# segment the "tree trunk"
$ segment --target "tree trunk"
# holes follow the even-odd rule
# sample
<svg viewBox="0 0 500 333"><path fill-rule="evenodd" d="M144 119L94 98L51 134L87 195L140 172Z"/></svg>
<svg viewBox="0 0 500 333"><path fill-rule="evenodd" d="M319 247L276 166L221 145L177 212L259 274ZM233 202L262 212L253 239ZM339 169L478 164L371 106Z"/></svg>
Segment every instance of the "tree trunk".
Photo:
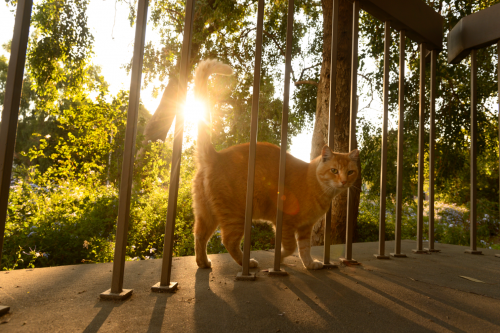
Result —
<svg viewBox="0 0 500 333"><path fill-rule="evenodd" d="M166 137L176 115L178 105L177 101L178 85L178 80L174 77L170 77L169 81L165 89L159 105L156 111L147 123L144 132L144 138L142 143L142 147L136 156L136 160L142 166L145 149L149 141L154 142L158 140L165 141Z"/></svg>
<svg viewBox="0 0 500 333"><path fill-rule="evenodd" d="M336 92L334 144L331 148L336 152L349 152L350 98L351 80L352 28L353 6L351 1L341 0L339 5L338 41ZM323 146L327 143L329 111L330 78L331 56L332 14L333 4L332 0L322 0L323 10L323 60L318 88L316 114L312 141L311 160L319 155ZM333 201L332 210L332 232L331 239L333 244L345 243L346 235L347 193L336 197ZM314 225L312 235L312 245L321 245L324 241L324 218ZM356 224L360 193L356 188L350 192L355 195L353 209L355 225ZM356 182L355 186L361 189L361 175ZM361 170L360 162L357 167ZM357 148L357 140L354 147Z"/></svg>

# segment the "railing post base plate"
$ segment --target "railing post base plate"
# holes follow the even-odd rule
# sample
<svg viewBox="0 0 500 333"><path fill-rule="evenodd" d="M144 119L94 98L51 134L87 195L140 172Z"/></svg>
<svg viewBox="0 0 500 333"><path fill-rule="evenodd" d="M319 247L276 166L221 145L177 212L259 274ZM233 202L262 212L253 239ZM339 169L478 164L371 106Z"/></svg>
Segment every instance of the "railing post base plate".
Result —
<svg viewBox="0 0 500 333"><path fill-rule="evenodd" d="M4 316L3 315L8 313L10 311L10 307L8 306L1 306L0 304L0 316Z"/></svg>
<svg viewBox="0 0 500 333"><path fill-rule="evenodd" d="M269 271L269 275L272 276L287 276L288 274L284 269L276 270L273 269L275 268L270 268Z"/></svg>
<svg viewBox="0 0 500 333"><path fill-rule="evenodd" d="M482 253L482 251L467 249L469 250L465 250L464 253L472 254L477 255L481 255Z"/></svg>
<svg viewBox="0 0 500 333"><path fill-rule="evenodd" d="M500 258L500 254L496 254L495 256Z"/></svg>
<svg viewBox="0 0 500 333"><path fill-rule="evenodd" d="M108 289L108 290L100 294L100 299L103 300L124 300L128 298L132 295L133 291L133 289L123 289L121 293L111 293L111 289Z"/></svg>
<svg viewBox="0 0 500 333"><path fill-rule="evenodd" d="M340 260L342 264L355 264L359 263L357 261L353 259L339 258L339 260Z"/></svg>
<svg viewBox="0 0 500 333"><path fill-rule="evenodd" d="M249 275L242 275L242 272L238 272L236 278L236 280L241 281L254 281L256 278L255 273L250 272Z"/></svg>
<svg viewBox="0 0 500 333"><path fill-rule="evenodd" d="M161 293L173 293L177 290L178 284L178 282L170 282L170 285L166 286L161 286L161 282L159 282L150 288L152 292Z"/></svg>
<svg viewBox="0 0 500 333"><path fill-rule="evenodd" d="M433 249L425 248L423 249L429 252L435 252L436 253L441 252L441 250Z"/></svg>
<svg viewBox="0 0 500 333"><path fill-rule="evenodd" d="M385 255L375 254L373 255L378 259L390 259L390 257Z"/></svg>
<svg viewBox="0 0 500 333"><path fill-rule="evenodd" d="M391 258L392 257L399 258L407 258L406 254L400 253L390 253Z"/></svg>
<svg viewBox="0 0 500 333"><path fill-rule="evenodd" d="M416 254L428 254L428 251L424 250L413 249L412 252Z"/></svg>
<svg viewBox="0 0 500 333"><path fill-rule="evenodd" d="M326 263L323 264L323 269L331 269L338 268L339 266L338 264Z"/></svg>

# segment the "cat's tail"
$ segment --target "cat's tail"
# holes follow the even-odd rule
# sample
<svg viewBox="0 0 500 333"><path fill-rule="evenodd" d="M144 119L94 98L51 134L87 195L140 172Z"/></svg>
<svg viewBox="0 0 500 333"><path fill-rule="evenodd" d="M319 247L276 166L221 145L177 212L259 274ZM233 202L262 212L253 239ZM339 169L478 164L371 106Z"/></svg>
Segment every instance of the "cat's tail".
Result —
<svg viewBox="0 0 500 333"><path fill-rule="evenodd" d="M215 153L215 149L211 143L209 121L210 123L210 115L208 101L208 79L211 74L231 75L233 72L230 66L213 59L201 61L195 71L195 98L199 100L203 105L205 109L204 112L204 119L200 119L198 123L197 155L199 160L203 161Z"/></svg>

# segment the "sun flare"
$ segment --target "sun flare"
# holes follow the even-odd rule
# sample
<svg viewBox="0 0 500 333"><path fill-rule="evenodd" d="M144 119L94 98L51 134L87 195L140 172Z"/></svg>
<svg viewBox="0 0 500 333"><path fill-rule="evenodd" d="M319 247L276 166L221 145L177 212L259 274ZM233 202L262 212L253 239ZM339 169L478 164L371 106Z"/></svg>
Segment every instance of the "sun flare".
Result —
<svg viewBox="0 0 500 333"><path fill-rule="evenodd" d="M197 139L198 123L200 121L206 121L205 116L205 104L191 96L188 95L188 98L187 98L183 108L184 113L185 125L185 133L192 139Z"/></svg>
<svg viewBox="0 0 500 333"><path fill-rule="evenodd" d="M184 113L185 121L190 123L194 125L198 125L198 121L202 120L207 121L203 118L205 118L205 104L200 101L194 98L188 98L187 100L186 98L186 102L184 105Z"/></svg>

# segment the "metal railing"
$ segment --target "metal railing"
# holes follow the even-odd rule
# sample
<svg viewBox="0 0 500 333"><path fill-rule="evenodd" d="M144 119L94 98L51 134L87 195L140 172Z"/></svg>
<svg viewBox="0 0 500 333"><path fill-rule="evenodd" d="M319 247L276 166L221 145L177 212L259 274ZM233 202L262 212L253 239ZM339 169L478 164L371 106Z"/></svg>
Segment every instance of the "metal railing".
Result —
<svg viewBox="0 0 500 333"><path fill-rule="evenodd" d="M17 127L25 64L28 39L32 6L32 0L19 0L17 4L14 31L12 40L11 51L8 70L0 130L0 264L2 258L4 237L7 215L8 202L11 180L12 167L15 145ZM0 312L5 313L11 309L7 306L1 306Z"/></svg>
<svg viewBox="0 0 500 333"><path fill-rule="evenodd" d="M477 173L477 66L477 50L486 47L497 44L498 64L498 91L499 113L499 143L500 141L500 19L500 4L498 4L463 18L458 23L450 32L448 36L448 63L452 64L456 64L465 58L470 54L471 72L471 124L470 173L470 249L464 252L474 254L482 254L482 251L477 251L477 183L476 179ZM495 256L500 257L500 253Z"/></svg>
<svg viewBox="0 0 500 333"><path fill-rule="evenodd" d="M378 259L390 258L385 253L385 190L387 171L387 138L390 28L400 31L399 84L399 116L398 131L395 250L391 257L407 257L401 252L402 174L404 115L404 77L406 37L419 44L420 51L419 148L417 238L416 254L434 250L434 187L435 102L437 55L442 48L443 32L443 18L421 0L355 0L353 4L349 149L355 146L356 122L359 14L362 9L385 23L384 69L383 90L384 117L383 121L379 240ZM101 294L101 298L124 299L132 293L132 289L123 289L125 254L129 217L135 142L148 4L148 0L139 0L138 5L132 71L120 194L117 234L111 289ZM2 249L19 106L31 14L32 0L19 0L17 8L0 134L0 254ZM264 9L264 0L258 0L257 29L252 107L243 258L242 269L237 278L244 280L254 280L256 276L249 271L251 228L258 119ZM170 292L176 289L178 283L171 280L173 240L178 192L184 123L182 112L177 112L175 130L163 258L160 282L151 287L154 292ZM484 34L479 15L500 15L500 4L472 16L477 15L478 19L464 18L459 32L452 31L449 36L450 62L461 61L471 50L472 64L472 100L475 101L475 77L477 69L475 63L475 48L492 44L500 39L500 23L495 19L494 33ZM283 216L283 201L281 195L284 187L285 175L291 59L291 46L293 27L294 0L289 0L285 63L285 78L278 191L275 254L274 267L270 270L270 274L287 274L280 266L281 231ZM431 74L430 114L429 229L429 249L422 249L423 227L424 141L425 101L425 68L430 50ZM195 4L195 0L187 0L183 40L181 56L179 100L184 100L186 95ZM328 144L333 147L333 139L336 88L337 36L339 0L333 0ZM476 107L472 102L471 119L472 123L471 176L471 197L473 210L471 228L471 253L477 253L476 245L475 194L476 151L475 142L477 134ZM343 262L355 262L352 255L353 216L352 212L353 196L349 189L348 198L345 257L339 259ZM331 210L326 215L323 263L330 266L330 235ZM478 31L477 39L464 41L462 32L469 24ZM484 42L485 34L489 36L488 42Z"/></svg>

